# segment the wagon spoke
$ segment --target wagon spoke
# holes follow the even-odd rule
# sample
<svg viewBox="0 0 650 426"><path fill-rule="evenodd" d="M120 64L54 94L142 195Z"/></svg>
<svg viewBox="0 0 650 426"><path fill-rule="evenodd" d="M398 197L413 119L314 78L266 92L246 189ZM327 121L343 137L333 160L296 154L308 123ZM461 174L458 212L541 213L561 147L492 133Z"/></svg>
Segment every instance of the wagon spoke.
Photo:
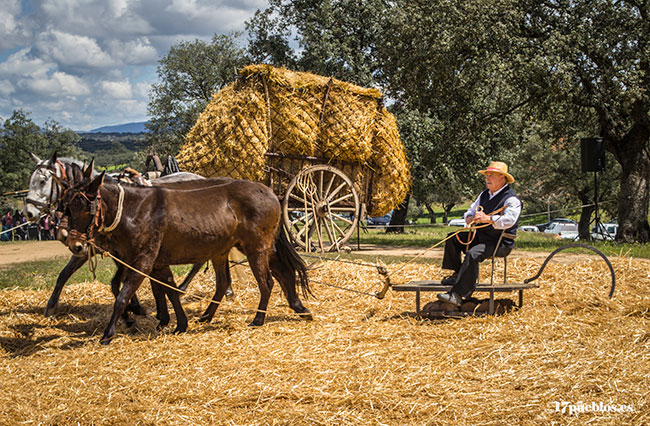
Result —
<svg viewBox="0 0 650 426"><path fill-rule="evenodd" d="M302 198L293 193L289 194L290 197L298 201L302 204L304 205L305 204L309 207L311 207L311 201L307 198L309 197Z"/></svg>
<svg viewBox="0 0 650 426"><path fill-rule="evenodd" d="M313 223L312 217L310 214L305 224L298 232L296 235L297 237L301 237L301 236L305 231L307 229L312 227L309 225L312 223ZM309 235L310 234L313 232L313 229L310 229Z"/></svg>
<svg viewBox="0 0 650 426"><path fill-rule="evenodd" d="M351 207L335 206L331 206L330 209L330 211L337 212L356 212L356 207Z"/></svg>
<svg viewBox="0 0 650 426"><path fill-rule="evenodd" d="M333 234L334 230L332 229L330 232L330 227L328 226L328 222L334 223L333 222L330 217L327 218L323 218L325 223L325 228L331 243L333 246L334 244L338 247L338 243L336 238Z"/></svg>
<svg viewBox="0 0 650 426"><path fill-rule="evenodd" d="M336 199L337 200L330 201L330 204L336 204L340 202L348 199L354 196L352 193L349 193L345 195Z"/></svg>
<svg viewBox="0 0 650 426"><path fill-rule="evenodd" d="M319 183L319 192L318 192L320 199L322 199L324 198L323 187L323 179L324 171L321 170L320 172Z"/></svg>
<svg viewBox="0 0 650 426"><path fill-rule="evenodd" d="M335 181L337 176L333 174L330 180L324 193L324 197L330 198L329 197L330 191L334 182Z"/></svg>
<svg viewBox="0 0 650 426"><path fill-rule="evenodd" d="M347 186L345 182L343 182L338 186L328 195L328 199L330 200L338 194L341 190L342 189Z"/></svg>
<svg viewBox="0 0 650 426"><path fill-rule="evenodd" d="M340 228L332 219L331 221L332 225L340 232L341 236L343 236L345 235L345 231Z"/></svg>
<svg viewBox="0 0 650 426"><path fill-rule="evenodd" d="M354 223L350 220L331 211L331 215L338 219L351 225Z"/></svg>

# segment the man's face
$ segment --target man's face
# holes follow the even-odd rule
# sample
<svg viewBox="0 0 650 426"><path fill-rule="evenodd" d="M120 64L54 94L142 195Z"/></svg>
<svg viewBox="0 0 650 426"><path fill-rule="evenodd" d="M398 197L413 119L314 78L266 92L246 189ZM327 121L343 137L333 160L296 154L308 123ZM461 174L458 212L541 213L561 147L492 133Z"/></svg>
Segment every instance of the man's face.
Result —
<svg viewBox="0 0 650 426"><path fill-rule="evenodd" d="M506 183L506 177L500 173L492 172L487 172L485 175L486 185L490 192L494 193L503 187Z"/></svg>

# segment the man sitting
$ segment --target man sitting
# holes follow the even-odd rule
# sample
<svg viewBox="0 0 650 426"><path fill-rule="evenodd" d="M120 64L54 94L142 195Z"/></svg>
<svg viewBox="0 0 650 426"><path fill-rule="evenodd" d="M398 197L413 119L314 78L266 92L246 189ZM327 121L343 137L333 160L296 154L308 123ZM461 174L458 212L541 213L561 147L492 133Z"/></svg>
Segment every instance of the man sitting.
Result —
<svg viewBox="0 0 650 426"><path fill-rule="evenodd" d="M508 172L508 166L502 162L491 162L487 169L477 172L484 175L487 189L482 192L464 215L465 223L479 225L490 224L476 230L476 233L472 239L472 233L462 233L446 241L443 258L442 268L455 271L452 275L443 279L440 283L453 286L449 292L437 294L437 298L442 301L461 306L463 298L470 297L476 287L479 273L479 263L492 256L505 257L510 253L513 247L522 206L521 202L509 184L513 183L514 179ZM461 262L461 253L465 253L465 258ZM495 253L496 244L500 245Z"/></svg>

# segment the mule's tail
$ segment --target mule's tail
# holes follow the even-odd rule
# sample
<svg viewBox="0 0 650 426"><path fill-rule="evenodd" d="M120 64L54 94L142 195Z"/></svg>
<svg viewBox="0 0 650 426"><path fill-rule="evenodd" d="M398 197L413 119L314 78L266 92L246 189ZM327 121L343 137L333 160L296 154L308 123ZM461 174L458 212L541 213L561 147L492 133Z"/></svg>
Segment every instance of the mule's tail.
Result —
<svg viewBox="0 0 650 426"><path fill-rule="evenodd" d="M278 231L278 235L275 242L276 252L281 262L291 271L298 274L297 284L301 287L303 295L306 299L309 295L313 295L309 286L309 282L307 274L308 269L306 264L297 252L287 236L287 230L283 220L281 221L282 225Z"/></svg>

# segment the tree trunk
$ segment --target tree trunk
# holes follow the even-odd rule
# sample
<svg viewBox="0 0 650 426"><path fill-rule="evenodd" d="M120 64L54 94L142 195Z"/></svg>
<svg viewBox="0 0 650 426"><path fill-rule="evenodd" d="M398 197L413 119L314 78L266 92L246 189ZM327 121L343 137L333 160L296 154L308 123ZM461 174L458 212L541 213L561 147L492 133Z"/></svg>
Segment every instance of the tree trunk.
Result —
<svg viewBox="0 0 650 426"><path fill-rule="evenodd" d="M386 229L386 233L404 233L404 226L406 222L406 218L408 210L408 205L410 197L410 192L406 197L404 201L393 211L389 225Z"/></svg>
<svg viewBox="0 0 650 426"><path fill-rule="evenodd" d="M425 207L429 214L430 218L430 222L431 224L435 224L436 222L436 216L435 212L430 204L431 203L424 203Z"/></svg>
<svg viewBox="0 0 650 426"><path fill-rule="evenodd" d="M455 204L451 203L453 204L443 204L444 215L443 216L443 222L444 224L448 224L449 220L448 219L449 214L455 205Z"/></svg>
<svg viewBox="0 0 650 426"><path fill-rule="evenodd" d="M579 236L580 240L591 240L591 234L590 230L591 218L592 214L595 210L595 206L591 205L582 207L578 226ZM590 204L592 201L586 198L580 197L581 203L584 205Z"/></svg>
<svg viewBox="0 0 650 426"><path fill-rule="evenodd" d="M650 198L650 155L647 148L650 131L647 127L637 124L624 138L613 146L616 157L622 166L622 173L618 206L618 220L619 226L616 241L628 243L636 242L641 243L650 243L650 225L648 221L648 217Z"/></svg>
<svg viewBox="0 0 650 426"><path fill-rule="evenodd" d="M644 243L650 242L650 226L648 222L648 208L650 201L650 160L646 152L622 164L623 170L621 181L621 186L619 198L618 215L619 229L615 241L631 243L633 242Z"/></svg>

